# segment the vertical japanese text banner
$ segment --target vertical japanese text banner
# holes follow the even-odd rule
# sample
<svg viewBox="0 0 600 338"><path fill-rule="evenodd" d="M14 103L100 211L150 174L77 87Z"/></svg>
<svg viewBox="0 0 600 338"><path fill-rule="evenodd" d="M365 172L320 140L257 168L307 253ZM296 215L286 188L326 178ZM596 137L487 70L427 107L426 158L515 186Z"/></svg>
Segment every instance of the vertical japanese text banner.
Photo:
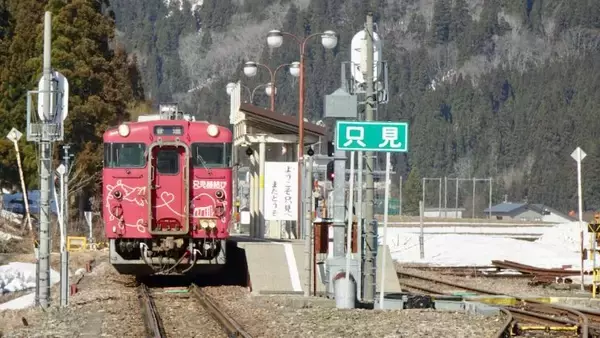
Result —
<svg viewBox="0 0 600 338"><path fill-rule="evenodd" d="M265 162L265 177L264 181L265 197L265 207L264 214L265 220L294 221L298 216L297 212L298 204L297 196L298 192L297 167L297 162Z"/></svg>

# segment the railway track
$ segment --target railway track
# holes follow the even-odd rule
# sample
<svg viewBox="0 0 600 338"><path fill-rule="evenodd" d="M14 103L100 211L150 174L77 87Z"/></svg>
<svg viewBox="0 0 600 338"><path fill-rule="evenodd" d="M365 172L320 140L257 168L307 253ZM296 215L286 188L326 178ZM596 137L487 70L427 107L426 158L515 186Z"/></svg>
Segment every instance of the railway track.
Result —
<svg viewBox="0 0 600 338"><path fill-rule="evenodd" d="M538 331L547 332L558 332L584 338L593 337L600 337L600 311L582 309L539 302L534 300L506 295L514 298L520 303L515 306L508 306L501 309L507 318L502 328L494 337L504 337ZM505 295L494 291L481 289L405 272L398 272L398 277L407 288L426 292L435 295L452 295L452 293L441 291L435 288L422 286L417 284L402 281L405 277L421 280L434 285L441 285L466 290L481 295Z"/></svg>
<svg viewBox="0 0 600 338"><path fill-rule="evenodd" d="M220 333L224 333L227 337L238 337L251 338L252 336L238 323L222 309L216 301L197 285L193 284L186 290L182 290L178 294L154 293L144 284L138 286L138 293L141 311L143 316L147 337L159 338L168 337L181 337L183 334L196 331L200 334L217 337ZM215 325L210 326L210 321L201 320L202 316L211 317ZM188 326L192 323L198 323L198 330ZM176 302L184 298L183 302ZM168 331L173 333L167 335Z"/></svg>

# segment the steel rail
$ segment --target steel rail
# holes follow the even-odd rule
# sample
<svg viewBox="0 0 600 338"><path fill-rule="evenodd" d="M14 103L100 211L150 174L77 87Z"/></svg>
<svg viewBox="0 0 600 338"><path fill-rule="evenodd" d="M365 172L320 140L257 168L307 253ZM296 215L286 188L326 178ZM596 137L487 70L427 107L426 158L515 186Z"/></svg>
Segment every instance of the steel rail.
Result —
<svg viewBox="0 0 600 338"><path fill-rule="evenodd" d="M512 330L514 319L511 313L507 310L503 308L499 309L505 314L506 318L505 322L503 323L501 328L494 334L493 338L508 338L512 336Z"/></svg>
<svg viewBox="0 0 600 338"><path fill-rule="evenodd" d="M190 288L196 299L224 329L229 337L237 337L252 338L252 336L242 328L240 324L239 324L221 308L217 304L214 300L199 287L193 283Z"/></svg>
<svg viewBox="0 0 600 338"><path fill-rule="evenodd" d="M443 292L436 290L424 287L411 283L403 281L400 281L400 284L410 289L413 289L422 291L427 292L434 295L445 295Z"/></svg>
<svg viewBox="0 0 600 338"><path fill-rule="evenodd" d="M147 337L158 338L167 337L159 315L153 300L145 284L141 284L138 288L138 297L143 315L143 317L147 335Z"/></svg>
<svg viewBox="0 0 600 338"><path fill-rule="evenodd" d="M577 322L580 327L581 337L586 338L589 336L589 323L587 315L577 309L559 305L545 303L525 298L508 295L505 296L511 297L525 304L536 304L544 307L563 311L569 314L577 316L578 320ZM497 295L505 295L505 294L487 290L466 286L437 279L405 272L397 272L397 276L408 276L414 278L463 289L480 293L480 294Z"/></svg>

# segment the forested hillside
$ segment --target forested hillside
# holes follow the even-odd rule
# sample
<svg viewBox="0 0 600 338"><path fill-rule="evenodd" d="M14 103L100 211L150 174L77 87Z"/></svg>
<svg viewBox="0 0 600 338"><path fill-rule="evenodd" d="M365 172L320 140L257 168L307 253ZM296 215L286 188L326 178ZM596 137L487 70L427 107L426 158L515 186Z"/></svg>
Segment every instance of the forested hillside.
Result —
<svg viewBox="0 0 600 338"><path fill-rule="evenodd" d="M495 202L507 194L509 200L543 203L565 211L576 207L576 186L575 163L569 155L579 144L587 153L583 176L586 209L600 208L600 143L596 140L600 126L598 118L600 79L597 75L600 68L600 2L592 0L571 1L513 0L314 0L310 1L268 0L204 0L200 7L198 1L170 1L168 9L163 0L132 1L112 0L119 36L133 52L139 53L147 93L153 93L153 99L184 101L187 109L202 116L226 121L229 101L224 89L226 82L239 79L250 88L268 81L266 71L254 79L245 79L240 69L244 61L256 60L274 67L299 59L297 46L288 42L275 51L267 48L265 36L270 29L281 29L301 36L329 29L339 32L339 45L334 51L326 51L315 41L309 44L307 58L307 88L306 111L318 120L323 109L323 96L339 88L340 62L349 59L350 38L363 27L367 8L374 11L378 32L384 40L384 57L390 64L390 103L380 108L380 119L411 121L411 153L393 159L400 171L414 180L420 177L491 177L495 179ZM297 83L290 75L279 72L277 109L295 115L297 103ZM419 184L409 184L405 190L405 211L415 211ZM256 94L256 104L267 106L266 95ZM487 201L482 197L478 206L483 208Z"/></svg>
<svg viewBox="0 0 600 338"><path fill-rule="evenodd" d="M38 151L35 143L26 141L26 94L28 90L35 90L42 73L42 38L44 11L49 10L53 15L52 67L67 77L70 85L69 114L65 126L65 137L76 157L71 188L76 192L93 193L97 191L102 158L101 137L106 128L128 119L128 108L132 108L145 97L134 60L129 58L125 49L114 42L115 26L107 11L108 1L88 0L63 1L59 0L42 1L38 0L2 0L0 4L0 132L2 138L0 145L0 180L3 186L18 186L20 191L14 146L4 138L13 126L24 134L20 142L25 178L30 189L37 188L39 181L37 166ZM54 149L55 160L63 156L57 152L61 144L56 143Z"/></svg>
<svg viewBox="0 0 600 338"><path fill-rule="evenodd" d="M5 134L14 126L25 132L25 93L34 88L41 73L41 24L45 8L54 11L53 66L69 78L71 89L70 113L67 125L68 141L74 143L78 167L86 178L97 172L101 159L99 145L101 133L108 126L126 118L143 97L154 104L166 101L179 101L186 110L201 117L226 124L229 105L225 84L240 79L250 88L268 81L266 71L249 80L241 72L243 61L256 60L274 67L299 60L298 47L289 41L274 51L266 46L266 32L276 28L302 36L330 29L339 33L338 47L328 52L315 39L307 46L305 111L315 120L322 118L324 96L340 87L340 62L349 60L350 38L362 28L368 8L374 11L377 31L384 41L384 59L390 63L390 103L379 108L379 119L406 120L411 123L410 153L393 157L394 165L409 181L405 188L405 212L415 212L422 177L494 177L495 202L508 195L508 200L544 203L564 211L576 208L576 165L569 155L579 145L589 154L584 162L583 177L586 209L600 208L600 143L596 139L600 125L597 121L600 60L600 2L592 0L402 0L147 0L141 1L119 0L0 0L0 117L0 132ZM277 110L294 115L297 109L297 80L284 71L278 73ZM0 175L7 182L18 182L12 145L4 140L0 144ZM26 177L32 188L37 184L35 146L22 140ZM254 103L266 107L269 101L262 91L257 91ZM488 202L481 197L477 207L478 211ZM463 199L460 204L468 207L470 203Z"/></svg>

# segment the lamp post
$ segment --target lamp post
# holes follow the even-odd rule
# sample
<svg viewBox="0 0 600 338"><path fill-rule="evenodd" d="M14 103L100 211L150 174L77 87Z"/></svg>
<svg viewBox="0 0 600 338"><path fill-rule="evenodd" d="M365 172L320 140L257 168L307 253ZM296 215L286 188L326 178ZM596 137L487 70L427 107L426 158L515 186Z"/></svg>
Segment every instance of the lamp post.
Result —
<svg viewBox="0 0 600 338"><path fill-rule="evenodd" d="M330 30L320 33L312 34L302 39L295 35L287 32L283 32L279 30L271 30L267 36L267 43L270 48L279 48L283 43L283 36L285 35L294 39L298 44L300 51L300 62L293 62L290 66L290 73L295 76L299 76L299 96L298 119L299 136L298 137L298 182L299 186L298 191L298 210L297 233L297 237L299 237L299 229L302 218L301 206L302 186L302 168L304 140L304 63L305 47L308 40L316 36L320 36L322 45L327 49L332 49L336 47L338 40L335 32Z"/></svg>
<svg viewBox="0 0 600 338"><path fill-rule="evenodd" d="M258 67L262 67L269 71L270 77L270 81L267 85L269 86L265 90L266 94L270 97L270 110L273 111L275 110L275 98L277 91L275 87L276 79L276 75L279 70L283 67L287 66L291 66L293 64L282 64L277 67L274 71L269 67L263 64L252 61L245 62L244 69L243 68L244 74L248 77L254 77L258 72ZM297 76L295 71L293 72L291 67L290 72L293 76Z"/></svg>
<svg viewBox="0 0 600 338"><path fill-rule="evenodd" d="M255 93L257 89L264 87L265 87L265 94L269 96L271 96L272 92L272 86L275 90L275 95L277 92L277 88L273 87L270 83L264 83L266 84L261 84L257 86L250 92L250 88L242 84L239 84L246 89L250 98L250 103L253 103L253 98ZM231 82L226 85L226 91L228 96L230 96L232 91L234 87L235 89L236 84L232 82Z"/></svg>

